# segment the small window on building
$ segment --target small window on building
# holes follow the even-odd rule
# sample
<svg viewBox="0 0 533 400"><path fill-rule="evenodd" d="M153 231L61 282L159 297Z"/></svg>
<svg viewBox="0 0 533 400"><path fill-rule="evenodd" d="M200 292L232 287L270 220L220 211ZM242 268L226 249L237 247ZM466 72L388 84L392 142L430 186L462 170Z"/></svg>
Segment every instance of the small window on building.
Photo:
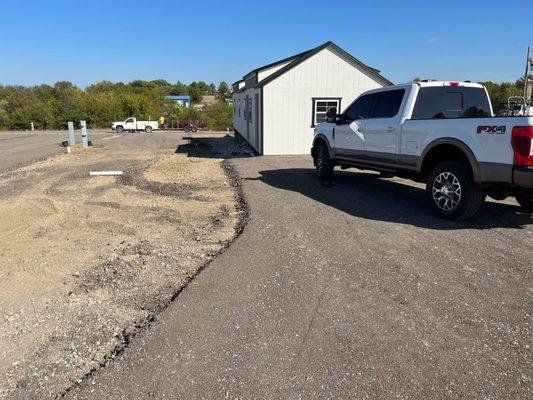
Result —
<svg viewBox="0 0 533 400"><path fill-rule="evenodd" d="M334 108L336 113L339 113L341 98L313 98L312 109L312 127L319 123L326 121L326 114L329 109Z"/></svg>

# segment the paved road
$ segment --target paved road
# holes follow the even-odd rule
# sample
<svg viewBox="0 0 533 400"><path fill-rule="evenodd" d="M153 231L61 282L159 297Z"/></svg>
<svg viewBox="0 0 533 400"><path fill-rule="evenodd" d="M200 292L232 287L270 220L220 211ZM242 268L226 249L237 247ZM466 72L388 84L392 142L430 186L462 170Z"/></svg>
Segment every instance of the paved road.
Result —
<svg viewBox="0 0 533 400"><path fill-rule="evenodd" d="M339 174L333 187L323 187L314 177L308 157L259 157L232 161L242 176L251 214L249 225L235 243L182 292L149 329L135 337L128 350L79 388L68 393L67 399L210 399L214 398L245 399L351 398L358 399L533 399L533 221L530 214L522 213L513 201L490 202L477 220L453 224L430 215L420 186L398 179L383 180L370 173L347 172Z"/></svg>
<svg viewBox="0 0 533 400"><path fill-rule="evenodd" d="M0 132L0 172L6 170L14 168L64 152L64 148L60 146L61 142L68 139L68 131L50 131L46 132L31 133L27 132ZM114 134L102 131L89 131L89 138L96 141L101 138ZM81 142L81 134L78 130L77 135L77 140Z"/></svg>
<svg viewBox="0 0 533 400"><path fill-rule="evenodd" d="M0 132L0 172L12 169L65 152L65 148L61 146L61 142L68 139L68 131L48 131L39 133L17 132ZM109 131L92 130L88 132L89 140L93 140L94 146L138 148L173 148L180 144L182 137L190 135L183 132L168 131L146 134L142 132L133 134L119 134ZM76 135L77 144L81 143L81 133L77 130Z"/></svg>

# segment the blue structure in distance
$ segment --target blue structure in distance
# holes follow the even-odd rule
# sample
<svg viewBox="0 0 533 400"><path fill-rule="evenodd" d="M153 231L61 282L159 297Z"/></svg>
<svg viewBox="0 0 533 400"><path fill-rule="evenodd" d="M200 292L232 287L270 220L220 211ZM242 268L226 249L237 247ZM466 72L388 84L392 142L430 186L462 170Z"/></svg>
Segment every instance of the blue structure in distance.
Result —
<svg viewBox="0 0 533 400"><path fill-rule="evenodd" d="M166 99L174 102L179 104L180 105L188 108L190 104L190 96L186 95L173 95L169 96L166 96Z"/></svg>

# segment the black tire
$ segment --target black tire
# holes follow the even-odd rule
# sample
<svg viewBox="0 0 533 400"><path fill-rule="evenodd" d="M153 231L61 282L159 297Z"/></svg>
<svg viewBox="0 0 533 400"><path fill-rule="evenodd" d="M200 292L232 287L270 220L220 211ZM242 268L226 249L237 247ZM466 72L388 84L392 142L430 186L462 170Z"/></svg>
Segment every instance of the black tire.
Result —
<svg viewBox="0 0 533 400"><path fill-rule="evenodd" d="M469 166L461 162L451 161L438 164L430 173L427 180L426 191L427 197L431 207L436 214L442 218L452 220L465 220L471 218L478 212L485 197L482 187L475 182Z"/></svg>
<svg viewBox="0 0 533 400"><path fill-rule="evenodd" d="M146 126L145 128L145 132L148 133L152 133L153 130L151 126Z"/></svg>
<svg viewBox="0 0 533 400"><path fill-rule="evenodd" d="M122 133L124 132L124 128L122 126L118 126L115 128L117 133Z"/></svg>
<svg viewBox="0 0 533 400"><path fill-rule="evenodd" d="M330 157L328 149L325 144L320 144L316 152L316 158L315 162L317 175L318 175L319 179L324 180L331 180L333 176L334 165Z"/></svg>
<svg viewBox="0 0 533 400"><path fill-rule="evenodd" d="M532 196L528 196L521 194L519 194L515 196L516 200L523 209L530 212L533 212L533 194Z"/></svg>

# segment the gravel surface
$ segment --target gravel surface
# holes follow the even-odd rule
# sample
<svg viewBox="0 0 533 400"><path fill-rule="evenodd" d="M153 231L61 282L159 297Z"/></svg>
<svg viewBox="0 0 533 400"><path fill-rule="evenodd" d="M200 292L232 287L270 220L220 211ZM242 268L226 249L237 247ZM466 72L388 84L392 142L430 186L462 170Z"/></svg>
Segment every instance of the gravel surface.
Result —
<svg viewBox="0 0 533 400"><path fill-rule="evenodd" d="M175 153L183 135L172 133L127 135L108 141L103 139L89 150L74 148L71 154L64 154L0 174L0 312L0 398L13 399L54 398L108 362L123 350L139 329L146 328L196 274L225 249L241 228L244 215L234 172L219 157L198 158ZM89 177L90 170L124 170L122 177Z"/></svg>
<svg viewBox="0 0 533 400"><path fill-rule="evenodd" d="M230 161L240 175L250 214L249 223L240 237L199 275L159 317L157 323L137 336L122 355L66 394L68 399L206 399L210 398L253 399L347 398L364 399L533 399L533 218L520 210L514 201L488 202L477 219L458 223L441 220L430 214L421 185L399 179L379 179L376 174L353 171L338 173L333 186L322 186L314 176L309 157L254 157Z"/></svg>

